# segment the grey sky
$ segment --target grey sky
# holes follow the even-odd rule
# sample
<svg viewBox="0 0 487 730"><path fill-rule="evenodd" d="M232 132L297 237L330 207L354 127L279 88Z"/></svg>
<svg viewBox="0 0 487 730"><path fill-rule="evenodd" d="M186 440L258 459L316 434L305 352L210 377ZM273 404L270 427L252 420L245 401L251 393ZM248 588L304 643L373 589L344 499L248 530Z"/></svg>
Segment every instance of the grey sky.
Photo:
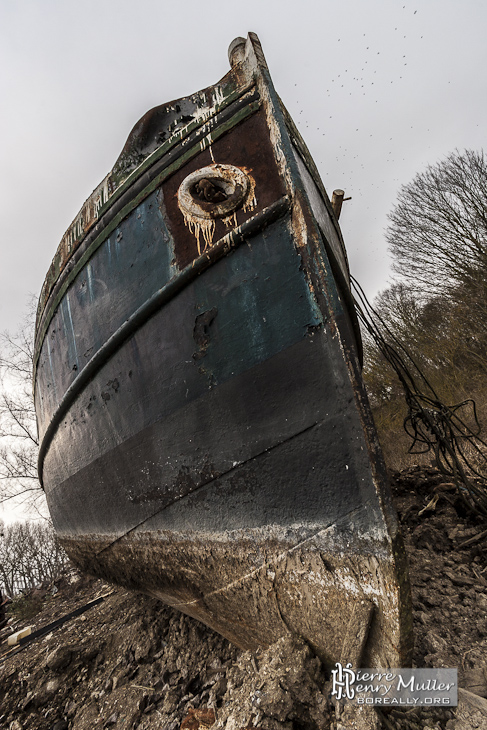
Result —
<svg viewBox="0 0 487 730"><path fill-rule="evenodd" d="M21 0L15 3L0 3L1 176L1 205L0 330L17 327L29 292L38 293L60 238L88 195L113 165L132 126L149 108L215 83L229 70L226 53L230 40L253 29L259 35L277 89L308 143L329 193L339 186L353 199L344 205L341 221L353 273L372 296L387 284L389 265L383 234L398 188L429 163L437 161L456 148L483 147L487 99L485 87L487 4L479 1L419 0L342 0L338 2L271 0L247 0L242 4L195 0L177 3L160 0Z"/></svg>

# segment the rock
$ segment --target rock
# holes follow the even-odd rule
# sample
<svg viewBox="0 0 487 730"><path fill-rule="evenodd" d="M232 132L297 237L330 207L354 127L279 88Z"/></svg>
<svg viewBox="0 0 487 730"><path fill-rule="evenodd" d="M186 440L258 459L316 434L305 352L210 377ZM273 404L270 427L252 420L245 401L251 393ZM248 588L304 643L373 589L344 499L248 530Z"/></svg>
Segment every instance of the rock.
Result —
<svg viewBox="0 0 487 730"><path fill-rule="evenodd" d="M484 730L487 725L487 700L476 695L466 690L459 688L458 693L458 706L455 715L455 730Z"/></svg>
<svg viewBox="0 0 487 730"><path fill-rule="evenodd" d="M449 665L448 661L444 659L444 657L440 654L432 653L434 654L429 654L425 655L423 663L424 667L429 668L435 668L448 667Z"/></svg>
<svg viewBox="0 0 487 730"><path fill-rule="evenodd" d="M414 537L417 547L422 548L438 550L447 550L449 547L449 538L443 533L445 532L439 530L427 523L421 523L414 531Z"/></svg>
<svg viewBox="0 0 487 730"><path fill-rule="evenodd" d="M476 585L477 581L471 577L465 576L459 574L449 570L444 570L445 574L451 581L455 586L461 587L468 586L472 586Z"/></svg>
<svg viewBox="0 0 487 730"><path fill-rule="evenodd" d="M51 730L68 730L69 726L67 721L65 720L58 720L52 725Z"/></svg>
<svg viewBox="0 0 487 730"><path fill-rule="evenodd" d="M418 600L414 602L420 609L423 603L427 607L433 608L439 606L441 606L443 602L441 596L435 591L426 589L422 589L418 594Z"/></svg>
<svg viewBox="0 0 487 730"><path fill-rule="evenodd" d="M60 688L61 684L59 680L58 679L54 679L47 682L45 689L48 694L54 694L58 692Z"/></svg>
<svg viewBox="0 0 487 730"><path fill-rule="evenodd" d="M217 697L219 697L225 694L227 687L227 680L223 677L219 678L214 684L212 688L212 690Z"/></svg>
<svg viewBox="0 0 487 730"><path fill-rule="evenodd" d="M336 726L337 730L380 730L382 726L378 715L375 709L371 707L358 706L350 704L345 704L336 706L337 723Z"/></svg>
<svg viewBox="0 0 487 730"><path fill-rule="evenodd" d="M163 706L163 710L165 713L170 714L177 708L179 701L179 695L176 690L172 689L165 695Z"/></svg>
<svg viewBox="0 0 487 730"><path fill-rule="evenodd" d="M71 700L68 700L66 704L65 711L65 715L69 718L74 716L76 712L77 708L77 706L75 702Z"/></svg>
<svg viewBox="0 0 487 730"><path fill-rule="evenodd" d="M434 632L430 630L425 637L424 642L429 654L435 654L439 653L443 651L448 647L448 643L445 639Z"/></svg>
<svg viewBox="0 0 487 730"><path fill-rule="evenodd" d="M92 703L86 704L81 703L77 708L77 711L74 719L72 725L77 728L90 728L100 727L99 722L99 711L96 704Z"/></svg>
<svg viewBox="0 0 487 730"><path fill-rule="evenodd" d="M139 642L135 650L135 660L137 663L141 663L146 660L149 655L150 651L152 647L152 643L148 637L147 637Z"/></svg>
<svg viewBox="0 0 487 730"><path fill-rule="evenodd" d="M45 664L47 668L57 672L68 666L71 660L73 653L72 649L65 646L59 646L47 656Z"/></svg>
<svg viewBox="0 0 487 730"><path fill-rule="evenodd" d="M216 719L214 710L210 708L204 709L189 709L188 714L183 720L180 727L180 730L205 730L213 725Z"/></svg>
<svg viewBox="0 0 487 730"><path fill-rule="evenodd" d="M318 730L328 730L331 710L324 694L325 678L319 661L304 642L294 637L288 636L282 638L266 650L260 650L255 656L248 652L243 653L239 660L226 674L227 688L221 707L218 711L216 728L241 730L252 725L259 726L260 719L265 718L265 727L270 729L280 727L285 728L297 725Z"/></svg>
<svg viewBox="0 0 487 730"><path fill-rule="evenodd" d="M88 663L94 660L98 661L98 657L100 656L99 648L96 644L95 646L83 646L82 651L80 651L80 658L83 663Z"/></svg>
<svg viewBox="0 0 487 730"><path fill-rule="evenodd" d="M31 691L27 693L27 694L21 703L21 709L24 711L32 701L34 697L34 693Z"/></svg>
<svg viewBox="0 0 487 730"><path fill-rule="evenodd" d="M481 637L486 637L487 635L487 615L486 617L477 621L477 627L476 625L478 635Z"/></svg>

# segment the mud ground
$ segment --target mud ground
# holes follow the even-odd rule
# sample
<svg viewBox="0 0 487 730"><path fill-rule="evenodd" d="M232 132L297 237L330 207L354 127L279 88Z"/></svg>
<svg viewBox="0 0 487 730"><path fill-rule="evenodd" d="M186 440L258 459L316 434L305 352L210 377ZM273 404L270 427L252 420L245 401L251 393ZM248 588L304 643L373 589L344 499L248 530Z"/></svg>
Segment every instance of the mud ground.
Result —
<svg viewBox="0 0 487 730"><path fill-rule="evenodd" d="M334 705L330 697L331 685L320 663L300 639L285 639L255 654L243 652L201 624L144 595L130 593L73 572L50 586L44 586L23 601L23 618L11 612L15 631L28 624L37 629L102 595L104 601L28 645L19 654L7 655L6 634L0 634L0 729L15 730L90 730L98 727L113 730L221 730L249 730L256 727L265 730L419 730L430 727L439 730L475 730L487 727L487 555L487 524L467 510L452 484L434 469L417 468L392 475L392 487L410 561L415 631L414 664L419 667L458 667L461 690L459 708L397 710L359 715ZM28 619L26 609L39 612Z"/></svg>

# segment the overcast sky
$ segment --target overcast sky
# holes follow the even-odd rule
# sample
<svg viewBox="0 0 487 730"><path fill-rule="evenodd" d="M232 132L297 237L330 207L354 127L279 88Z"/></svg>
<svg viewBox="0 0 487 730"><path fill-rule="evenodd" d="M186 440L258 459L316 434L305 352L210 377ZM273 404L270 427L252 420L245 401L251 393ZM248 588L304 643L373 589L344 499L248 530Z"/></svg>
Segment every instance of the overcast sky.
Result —
<svg viewBox="0 0 487 730"><path fill-rule="evenodd" d="M383 235L399 186L456 148L481 148L484 143L486 108L487 3L475 0L343 0L339 2L271 0L248 0L241 4L218 1L112 0L0 0L1 179L1 209L0 330L16 328L29 293L37 294L62 235L89 194L112 166L136 120L150 108L217 82L228 71L227 48L233 38L253 30L259 35L277 91L292 114L315 159L328 192L340 186L353 199L344 205L341 221L353 273L371 296L387 285L390 269Z"/></svg>

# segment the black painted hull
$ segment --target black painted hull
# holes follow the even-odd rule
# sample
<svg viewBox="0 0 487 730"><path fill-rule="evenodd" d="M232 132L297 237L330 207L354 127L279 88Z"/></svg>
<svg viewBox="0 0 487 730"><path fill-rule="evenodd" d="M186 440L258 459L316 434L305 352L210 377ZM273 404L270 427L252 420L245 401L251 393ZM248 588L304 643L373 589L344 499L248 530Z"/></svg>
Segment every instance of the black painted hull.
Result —
<svg viewBox="0 0 487 730"><path fill-rule="evenodd" d="M100 192L100 208L90 199L62 242L43 291L37 327L36 402L41 439L40 469L54 525L69 555L81 568L118 583L150 593L200 619L243 647L265 646L289 631L304 636L327 662L355 660L366 666L400 666L408 663L411 649L409 594L404 556L359 371L358 350L340 233L312 163L273 92L258 42L250 36L245 52L221 84L199 94L201 104L213 94L213 102L190 112L188 99L159 108L134 129L126 149ZM226 197L243 198L229 214L219 215L215 205L195 196L194 180L200 169L233 180ZM197 209L212 209L211 218L193 217L192 195ZM174 131L174 115L179 108L186 126ZM182 192L186 183L191 207L185 210ZM354 644L355 656L342 655Z"/></svg>

